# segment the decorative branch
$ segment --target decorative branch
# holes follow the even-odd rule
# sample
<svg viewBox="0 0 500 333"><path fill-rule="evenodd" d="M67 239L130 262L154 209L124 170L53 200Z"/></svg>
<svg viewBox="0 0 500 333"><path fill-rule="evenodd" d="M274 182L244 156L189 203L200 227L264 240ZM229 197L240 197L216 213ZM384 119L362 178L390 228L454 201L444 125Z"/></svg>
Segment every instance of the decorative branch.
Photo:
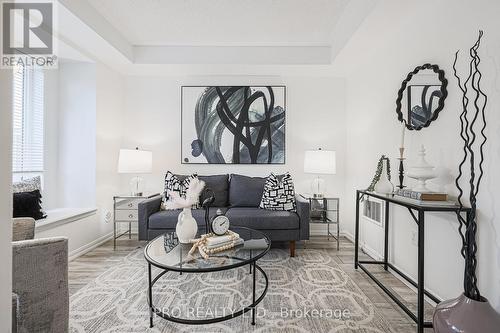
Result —
<svg viewBox="0 0 500 333"><path fill-rule="evenodd" d="M476 255L477 251L476 237L477 227L477 197L484 172L483 166L484 160L484 149L487 139L485 134L486 124L486 118L485 111L488 99L486 95L481 89L480 84L482 77L479 67L481 59L477 53L484 31L480 30L476 43L470 48L469 53L471 59L469 63L469 70L467 78L463 83L458 74L456 68L459 51L455 53L453 68L455 78L462 93L462 111L460 115L460 136L464 144L463 151L464 155L459 165L459 171L455 183L459 192L458 199L460 208L457 212L457 217L459 221L459 231L463 244L461 253L465 260L464 287L464 292L467 297L477 301L482 299L478 288L476 275L477 261ZM468 195L471 207L466 221L461 214L465 192L460 183L465 174L464 168L467 163L469 167ZM477 142L478 136L475 129L480 125L480 143ZM479 162L476 161L476 152L479 148ZM463 229L465 225L465 234Z"/></svg>

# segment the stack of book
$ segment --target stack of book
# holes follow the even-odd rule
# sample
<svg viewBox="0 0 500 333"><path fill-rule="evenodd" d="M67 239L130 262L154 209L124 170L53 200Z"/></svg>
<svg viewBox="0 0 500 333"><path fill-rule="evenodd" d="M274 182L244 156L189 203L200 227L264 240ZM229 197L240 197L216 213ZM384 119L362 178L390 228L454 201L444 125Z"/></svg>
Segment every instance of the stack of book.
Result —
<svg viewBox="0 0 500 333"><path fill-rule="evenodd" d="M449 196L445 193L433 192L421 192L404 189L397 189L394 194L403 197L420 201L440 201L438 202L447 201Z"/></svg>
<svg viewBox="0 0 500 333"><path fill-rule="evenodd" d="M232 232L231 234L228 234L220 236L213 236L206 238L206 244L205 244L207 249L215 249L229 246L231 245L236 246L240 245L244 243L243 239L239 237L240 236L236 233Z"/></svg>

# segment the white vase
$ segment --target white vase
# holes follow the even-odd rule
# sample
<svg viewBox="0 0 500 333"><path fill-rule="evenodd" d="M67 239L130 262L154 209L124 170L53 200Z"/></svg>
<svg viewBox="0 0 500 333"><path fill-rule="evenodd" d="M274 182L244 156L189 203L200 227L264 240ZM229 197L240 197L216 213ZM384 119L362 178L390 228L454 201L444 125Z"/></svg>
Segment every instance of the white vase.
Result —
<svg viewBox="0 0 500 333"><path fill-rule="evenodd" d="M388 168L387 163L389 162L386 159L382 160L382 171L379 179L374 188L376 193L383 194L389 194L393 193L394 188L392 183L390 181L387 172Z"/></svg>
<svg viewBox="0 0 500 333"><path fill-rule="evenodd" d="M186 244L190 242L190 240L195 238L198 230L197 222L192 216L190 208L184 208L180 214L179 212L178 221L176 227L176 233L178 237L180 243Z"/></svg>

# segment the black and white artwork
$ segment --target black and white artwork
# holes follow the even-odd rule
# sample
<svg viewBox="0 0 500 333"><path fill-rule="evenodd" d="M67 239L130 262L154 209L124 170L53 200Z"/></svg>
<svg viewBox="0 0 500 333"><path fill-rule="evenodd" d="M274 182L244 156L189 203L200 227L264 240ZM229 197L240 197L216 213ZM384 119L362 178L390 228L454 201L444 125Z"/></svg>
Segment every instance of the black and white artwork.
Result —
<svg viewBox="0 0 500 333"><path fill-rule="evenodd" d="M285 164L285 143L286 87L282 86L183 86L181 90L182 136L182 147L181 151L183 164Z"/></svg>
<svg viewBox="0 0 500 333"><path fill-rule="evenodd" d="M442 96L441 89L441 85L410 85L407 88L408 116L407 117L411 126L415 128L419 128L423 127L432 119L434 112L438 107L439 100Z"/></svg>

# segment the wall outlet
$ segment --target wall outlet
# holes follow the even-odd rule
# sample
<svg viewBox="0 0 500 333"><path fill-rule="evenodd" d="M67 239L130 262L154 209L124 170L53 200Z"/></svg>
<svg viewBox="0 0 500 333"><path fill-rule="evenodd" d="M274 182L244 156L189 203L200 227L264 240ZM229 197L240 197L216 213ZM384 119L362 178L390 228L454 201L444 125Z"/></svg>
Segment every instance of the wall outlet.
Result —
<svg viewBox="0 0 500 333"><path fill-rule="evenodd" d="M417 231L413 230L412 233L412 237L411 241L414 246L418 246L418 236Z"/></svg>

